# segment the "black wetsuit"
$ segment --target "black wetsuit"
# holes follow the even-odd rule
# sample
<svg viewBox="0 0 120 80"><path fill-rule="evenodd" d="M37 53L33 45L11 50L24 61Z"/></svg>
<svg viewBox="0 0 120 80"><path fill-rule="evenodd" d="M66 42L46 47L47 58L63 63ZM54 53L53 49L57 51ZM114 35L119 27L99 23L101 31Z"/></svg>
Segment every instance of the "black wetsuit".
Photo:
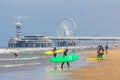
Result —
<svg viewBox="0 0 120 80"><path fill-rule="evenodd" d="M53 57L56 57L57 55L56 51L56 47L55 46L53 50L54 54L53 52Z"/></svg>
<svg viewBox="0 0 120 80"><path fill-rule="evenodd" d="M67 56L67 50L63 53L63 57L66 56ZM63 68L64 62L62 62L61 67L62 68ZM70 66L69 63L70 62L67 62L68 68Z"/></svg>
<svg viewBox="0 0 120 80"><path fill-rule="evenodd" d="M104 52L104 48L101 46L100 45L99 50L97 57L101 56L105 53L102 53ZM103 52L101 52L101 51L102 51Z"/></svg>
<svg viewBox="0 0 120 80"><path fill-rule="evenodd" d="M55 58L57 55L57 53L55 51L53 55Z"/></svg>
<svg viewBox="0 0 120 80"><path fill-rule="evenodd" d="M14 54L14 55L16 59L18 55L15 53Z"/></svg>

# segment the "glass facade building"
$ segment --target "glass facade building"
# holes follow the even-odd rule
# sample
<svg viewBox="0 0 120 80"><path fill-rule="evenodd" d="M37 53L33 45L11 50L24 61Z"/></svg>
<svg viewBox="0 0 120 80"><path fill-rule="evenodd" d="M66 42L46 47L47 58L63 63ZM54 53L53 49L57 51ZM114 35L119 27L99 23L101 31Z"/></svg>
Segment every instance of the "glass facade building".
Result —
<svg viewBox="0 0 120 80"><path fill-rule="evenodd" d="M22 37L24 38L17 37L13 37L10 39L8 43L8 47L51 47L52 45L52 40L51 40L47 37L39 35L31 35L27 36Z"/></svg>

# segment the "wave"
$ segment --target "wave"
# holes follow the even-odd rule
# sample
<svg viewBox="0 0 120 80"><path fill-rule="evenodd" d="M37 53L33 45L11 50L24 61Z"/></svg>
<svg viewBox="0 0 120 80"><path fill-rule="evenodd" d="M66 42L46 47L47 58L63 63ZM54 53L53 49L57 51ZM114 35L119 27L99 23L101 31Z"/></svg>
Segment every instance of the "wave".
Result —
<svg viewBox="0 0 120 80"><path fill-rule="evenodd" d="M45 58L49 58L46 56L41 56L39 57L26 58L16 58L4 59L0 59L0 61L4 61L17 60L29 60L36 59Z"/></svg>
<svg viewBox="0 0 120 80"><path fill-rule="evenodd" d="M16 52L16 53L30 51L48 51L52 49L53 49L53 47L49 47L45 48L47 47L43 48L39 47L41 48L0 48L0 53L11 53ZM73 47L69 47L69 49L78 48L87 48L89 46L77 46L75 47L74 45ZM67 47L57 47L59 48L63 48L63 49Z"/></svg>
<svg viewBox="0 0 120 80"><path fill-rule="evenodd" d="M28 63L22 64L18 64L6 65L0 65L0 68L4 68L15 67L26 66L37 65L41 63L39 62L37 63Z"/></svg>
<svg viewBox="0 0 120 80"><path fill-rule="evenodd" d="M0 53L9 53L13 52L11 53L15 52L18 53L19 52L32 51L44 51L52 49L50 48L0 48Z"/></svg>

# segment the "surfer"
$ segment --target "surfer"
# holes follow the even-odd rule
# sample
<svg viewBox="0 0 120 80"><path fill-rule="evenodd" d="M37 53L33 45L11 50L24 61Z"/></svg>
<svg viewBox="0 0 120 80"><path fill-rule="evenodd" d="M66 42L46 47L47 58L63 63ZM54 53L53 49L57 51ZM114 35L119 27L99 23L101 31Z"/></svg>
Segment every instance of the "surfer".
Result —
<svg viewBox="0 0 120 80"><path fill-rule="evenodd" d="M63 54L63 57L67 56L68 49L66 49ZM61 67L62 68L63 68L64 62L62 62ZM70 62L67 62L68 68L70 66L69 63Z"/></svg>
<svg viewBox="0 0 120 80"><path fill-rule="evenodd" d="M14 53L15 58L17 58L18 54L17 56L17 53Z"/></svg>
<svg viewBox="0 0 120 80"><path fill-rule="evenodd" d="M53 52L53 56L56 57L57 55L56 51L56 47L54 47Z"/></svg>
<svg viewBox="0 0 120 80"><path fill-rule="evenodd" d="M97 57L102 56L104 53L104 49L102 45L99 45L97 48L97 55L98 53Z"/></svg>

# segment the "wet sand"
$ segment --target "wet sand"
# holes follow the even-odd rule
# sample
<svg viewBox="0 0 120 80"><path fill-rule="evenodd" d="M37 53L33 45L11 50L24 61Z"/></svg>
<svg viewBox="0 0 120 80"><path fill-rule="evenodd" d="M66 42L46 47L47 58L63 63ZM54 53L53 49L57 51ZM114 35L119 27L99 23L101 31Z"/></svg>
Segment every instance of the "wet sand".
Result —
<svg viewBox="0 0 120 80"><path fill-rule="evenodd" d="M106 58L103 60L97 60L93 63L97 65L92 66L88 66L84 67L81 69L81 68L76 70L72 70L68 71L72 74L68 75L72 78L79 80L120 80L120 61L119 63L120 59L120 50L109 50L107 55L106 53ZM96 52L95 50L93 51L84 51L84 54L87 54L86 58L89 57L96 57Z"/></svg>

